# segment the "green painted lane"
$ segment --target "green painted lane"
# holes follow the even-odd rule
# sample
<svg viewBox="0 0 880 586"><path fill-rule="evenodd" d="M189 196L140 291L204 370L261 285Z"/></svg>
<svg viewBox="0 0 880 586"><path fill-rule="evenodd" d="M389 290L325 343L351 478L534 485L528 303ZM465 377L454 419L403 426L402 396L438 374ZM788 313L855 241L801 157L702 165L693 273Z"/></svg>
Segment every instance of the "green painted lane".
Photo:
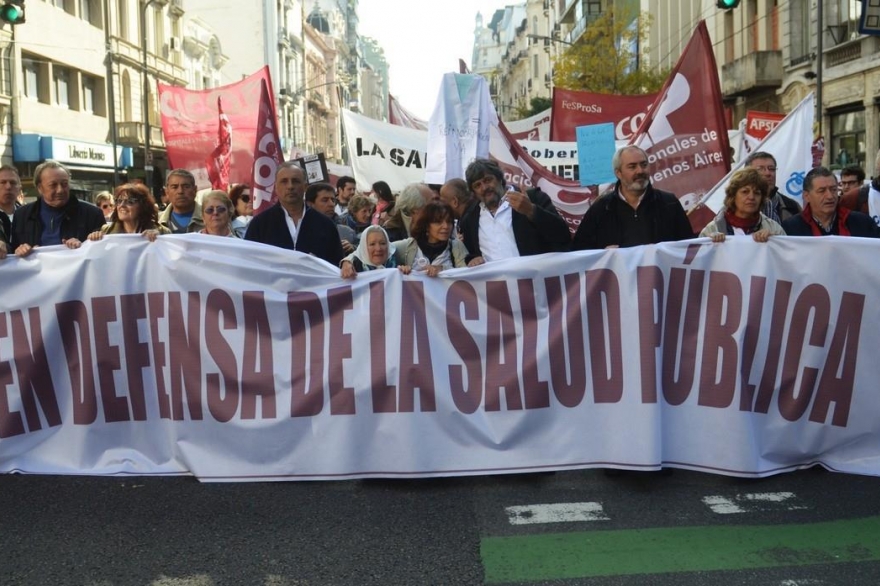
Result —
<svg viewBox="0 0 880 586"><path fill-rule="evenodd" d="M809 524L750 526L711 526L579 532L485 538L481 539L481 551L487 584L605 576L723 570L734 570L880 560L880 516Z"/></svg>

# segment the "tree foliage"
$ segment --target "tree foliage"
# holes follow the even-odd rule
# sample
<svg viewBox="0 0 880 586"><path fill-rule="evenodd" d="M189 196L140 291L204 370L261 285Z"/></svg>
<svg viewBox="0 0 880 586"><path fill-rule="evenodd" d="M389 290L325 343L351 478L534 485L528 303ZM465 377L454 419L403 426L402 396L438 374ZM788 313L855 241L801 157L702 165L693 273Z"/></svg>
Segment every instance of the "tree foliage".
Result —
<svg viewBox="0 0 880 586"><path fill-rule="evenodd" d="M644 59L640 58L638 50L647 40L652 16L645 13L637 13L635 17L627 15L629 11L624 8L615 9L610 7L589 23L578 40L557 57L554 64L554 85L560 88L610 94L636 95L659 91L667 77L668 71L650 70Z"/></svg>
<svg viewBox="0 0 880 586"><path fill-rule="evenodd" d="M547 97L536 96L530 99L529 105L525 105L524 101L516 105L516 112L518 119L522 119L530 117L545 111L552 107L552 100Z"/></svg>

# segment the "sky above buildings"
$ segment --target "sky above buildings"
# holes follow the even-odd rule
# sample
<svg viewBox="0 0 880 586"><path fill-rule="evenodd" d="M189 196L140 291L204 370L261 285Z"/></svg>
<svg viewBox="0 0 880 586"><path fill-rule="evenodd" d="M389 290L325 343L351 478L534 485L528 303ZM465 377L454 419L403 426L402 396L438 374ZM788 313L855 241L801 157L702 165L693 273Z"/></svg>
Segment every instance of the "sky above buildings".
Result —
<svg viewBox="0 0 880 586"><path fill-rule="evenodd" d="M443 74L458 71L458 60L463 58L470 68L474 38L475 18L478 11L482 13L484 25L488 23L494 11L514 2L499 0L361 0L358 5L359 33L376 39L385 52L385 56L390 66L390 91L408 111L425 120L429 119L436 102Z"/></svg>

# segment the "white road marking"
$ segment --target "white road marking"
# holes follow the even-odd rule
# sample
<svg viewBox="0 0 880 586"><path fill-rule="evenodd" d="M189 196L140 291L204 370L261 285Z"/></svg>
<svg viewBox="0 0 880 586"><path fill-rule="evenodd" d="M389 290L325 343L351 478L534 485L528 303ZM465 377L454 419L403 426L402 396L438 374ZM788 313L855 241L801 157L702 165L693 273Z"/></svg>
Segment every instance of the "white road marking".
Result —
<svg viewBox="0 0 880 586"><path fill-rule="evenodd" d="M510 524L515 525L594 521L605 521L610 519L604 514L603 506L597 502L579 502L573 503L541 504L506 507L505 510L508 515Z"/></svg>
<svg viewBox="0 0 880 586"><path fill-rule="evenodd" d="M761 511L780 508L784 510L800 510L808 508L802 505L796 504L796 494L789 492L768 492L764 493L748 493L736 495L733 499L718 495L703 496L702 501L714 512L718 514L734 514Z"/></svg>

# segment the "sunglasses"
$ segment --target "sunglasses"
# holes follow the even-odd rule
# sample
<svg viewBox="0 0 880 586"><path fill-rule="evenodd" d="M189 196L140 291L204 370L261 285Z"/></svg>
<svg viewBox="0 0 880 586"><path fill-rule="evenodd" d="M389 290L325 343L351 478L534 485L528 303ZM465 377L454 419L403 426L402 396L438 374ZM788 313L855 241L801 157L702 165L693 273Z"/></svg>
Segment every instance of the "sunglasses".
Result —
<svg viewBox="0 0 880 586"><path fill-rule="evenodd" d="M225 206L219 205L221 206L214 206L203 209L205 215L212 215L216 214L221 215L227 212L228 208Z"/></svg>
<svg viewBox="0 0 880 586"><path fill-rule="evenodd" d="M242 194L239 198L239 200L245 203L249 203L251 200L251 196L248 194Z"/></svg>
<svg viewBox="0 0 880 586"><path fill-rule="evenodd" d="M127 198L123 199L118 199L116 205L119 207L125 207L138 205L142 202L141 198Z"/></svg>
<svg viewBox="0 0 880 586"><path fill-rule="evenodd" d="M107 203L101 204L101 209L111 209L114 207L113 204Z"/></svg>

